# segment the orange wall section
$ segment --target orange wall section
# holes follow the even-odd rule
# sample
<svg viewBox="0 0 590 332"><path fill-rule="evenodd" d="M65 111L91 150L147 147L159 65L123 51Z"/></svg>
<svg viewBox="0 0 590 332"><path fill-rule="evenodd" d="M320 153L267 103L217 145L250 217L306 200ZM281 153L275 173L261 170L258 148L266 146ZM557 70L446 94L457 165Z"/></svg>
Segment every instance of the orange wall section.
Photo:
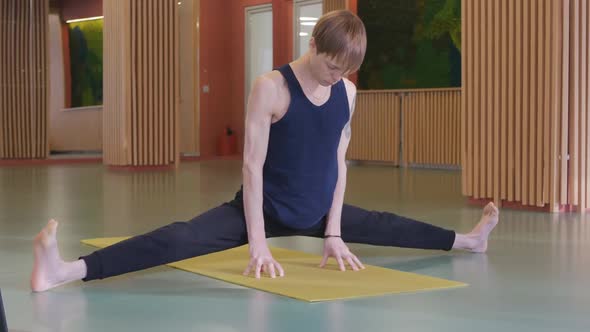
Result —
<svg viewBox="0 0 590 332"><path fill-rule="evenodd" d="M232 52L229 48L231 38L231 27L233 23L231 17L228 18L228 9L234 1L230 0L201 0L200 5L200 46L199 50L200 62L200 83L196 88L200 95L200 156L211 156L216 155L217 138L223 133L224 126L228 125L231 112L231 105L232 93L230 76L232 72L231 64L232 60ZM210 92L204 92L203 87L208 87Z"/></svg>
<svg viewBox="0 0 590 332"><path fill-rule="evenodd" d="M231 126L238 138L237 149L240 154L243 149L244 126L245 116L245 21L245 7L272 4L273 8L273 56L274 68L292 60L293 39L292 0L201 0L200 35L200 87L199 85L201 123L200 134L201 144L200 148L201 156L207 157L217 155L217 141L227 125ZM209 93L204 93L202 88L209 85Z"/></svg>

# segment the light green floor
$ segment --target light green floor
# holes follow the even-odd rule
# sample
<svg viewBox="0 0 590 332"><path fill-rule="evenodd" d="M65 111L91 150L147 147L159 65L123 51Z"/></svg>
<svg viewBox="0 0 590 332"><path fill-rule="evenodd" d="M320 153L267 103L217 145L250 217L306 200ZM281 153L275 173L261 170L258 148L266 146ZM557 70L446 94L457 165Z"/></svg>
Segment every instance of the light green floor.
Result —
<svg viewBox="0 0 590 332"><path fill-rule="evenodd" d="M64 259L72 259L93 250L78 243L83 238L137 234L177 220L185 220L231 198L240 184L241 163L234 161L213 161L198 163L185 163L175 172L141 172L111 171L99 165L0 168L0 281L10 330L18 331L403 331L590 331L590 223L580 214L553 215L542 213L502 210L499 225L493 233L488 254L451 253L351 245L352 250L366 263L470 283L467 288L334 302L311 304L236 286L185 272L162 267L96 282L71 284L42 294L31 294L28 282L32 261L31 239L50 217L60 220L58 239ZM380 166L350 166L346 202L367 208L391 211L461 231L468 231L479 218L480 209L468 205L460 193L460 173L456 171L409 170ZM322 240L302 238L272 239L270 244L321 254Z"/></svg>

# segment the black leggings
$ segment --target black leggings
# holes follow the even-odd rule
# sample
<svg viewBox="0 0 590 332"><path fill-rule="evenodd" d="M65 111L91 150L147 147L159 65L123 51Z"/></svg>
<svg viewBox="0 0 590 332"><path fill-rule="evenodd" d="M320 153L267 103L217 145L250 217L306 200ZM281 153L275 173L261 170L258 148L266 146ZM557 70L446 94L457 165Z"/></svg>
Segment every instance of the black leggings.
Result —
<svg viewBox="0 0 590 332"><path fill-rule="evenodd" d="M103 249L98 250L87 256L81 257L87 265L87 275L84 281L100 279L149 268L189 258L229 249L246 244L248 240L246 224L241 200L235 200L203 213L187 222L176 222L142 235L136 236ZM342 211L341 226L342 240L349 243L360 243L373 245L426 249L451 250L455 239L455 232L386 212L369 211L345 204ZM267 238L297 235L323 238L326 223L326 217L314 227L303 230L292 229L265 215L265 230Z"/></svg>

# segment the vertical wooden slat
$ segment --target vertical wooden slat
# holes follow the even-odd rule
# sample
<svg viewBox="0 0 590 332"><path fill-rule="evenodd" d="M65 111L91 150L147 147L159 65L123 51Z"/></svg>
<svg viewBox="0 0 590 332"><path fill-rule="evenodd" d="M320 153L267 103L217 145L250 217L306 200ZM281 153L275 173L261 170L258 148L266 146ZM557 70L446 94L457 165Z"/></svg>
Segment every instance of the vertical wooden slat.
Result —
<svg viewBox="0 0 590 332"><path fill-rule="evenodd" d="M21 2L18 8L18 19L17 46L20 50L20 53L17 57L17 70L16 74L17 96L17 105L20 105L19 109L15 112L16 124L15 130L17 146L16 147L16 154L17 158L24 158L23 146L25 143L23 140L23 135L24 125L22 120L22 116L26 111L25 85L24 78L25 65L24 64L25 60L28 59L27 44L27 38L25 30L26 22L27 19L25 11L26 10L25 5L28 6L27 2Z"/></svg>
<svg viewBox="0 0 590 332"><path fill-rule="evenodd" d="M476 57L475 53L477 49L476 38L479 36L473 22L477 19L476 7L473 2L462 1L466 3L467 11L467 15L466 19L467 23L467 28L461 30L467 30L466 34L468 35L467 44L467 54L462 58L467 61L466 65L467 69L467 82L466 89L462 92L469 95L465 96L467 100L467 108L462 110L464 116L467 129L467 134L464 139L467 141L466 164L467 182L465 195L474 195L474 140L474 132L475 124L473 120L476 107L476 101L475 97L478 93L477 82L475 78L476 68L474 65Z"/></svg>
<svg viewBox="0 0 590 332"><path fill-rule="evenodd" d="M535 196L535 204L540 207L544 207L543 190L543 145L544 111L545 106L543 93L544 91L543 81L544 75L544 63L545 59L544 38L545 34L544 27L546 23L544 15L544 0L537 3L537 19L536 23L537 37L537 46L536 50L537 54L536 73L537 71L536 87L537 91L536 96L536 106L535 144L535 185L533 189Z"/></svg>
<svg viewBox="0 0 590 332"><path fill-rule="evenodd" d="M6 155L5 148L6 140L4 127L7 122L5 118L5 115L7 107L7 84L6 80L7 74L5 69L6 65L7 55L6 50L7 48L5 44L8 37L6 33L8 22L6 13L8 1L2 1L0 4L0 42L2 46L0 49L0 159Z"/></svg>
<svg viewBox="0 0 590 332"><path fill-rule="evenodd" d="M10 98L9 109L7 110L8 116L8 122L6 127L8 135L8 139L12 142L8 146L8 156L11 158L17 158L16 147L19 143L16 139L15 129L17 125L15 119L15 112L18 108L18 103L17 101L19 89L16 80L16 74L18 70L18 66L15 62L18 57L19 59L21 50L18 49L17 42L19 39L17 33L18 14L14 1L11 8L9 8L11 22L9 30L9 36L14 36L17 38L8 38L10 49L15 49L15 56L10 58L8 67L9 73Z"/></svg>
<svg viewBox="0 0 590 332"><path fill-rule="evenodd" d="M32 82L38 82L36 86L33 87L33 97L31 101L32 108L30 113L28 113L28 119L29 141L28 153L35 158L39 157L38 153L40 140L38 140L38 122L44 110L43 106L47 104L47 100L43 101L44 95L43 93L44 85L42 72L44 67L43 60L44 62L45 45L43 45L44 39L38 38L36 37L43 34L44 30L45 17L41 14L43 13L46 1L41 1L36 9L33 21L34 33L32 44L34 44L34 66L32 69Z"/></svg>
<svg viewBox="0 0 590 332"><path fill-rule="evenodd" d="M449 93L443 92L444 98L444 107L445 111L443 115L441 120L446 124L442 129L444 135L440 142L443 148L440 155L440 163L444 165L451 165L451 161L453 156L454 148L457 143L453 140L455 139L454 135L455 123L456 119L453 117L454 115L451 110L453 100L453 96Z"/></svg>
<svg viewBox="0 0 590 332"><path fill-rule="evenodd" d="M427 159L428 149L428 143L429 143L428 139L429 133L428 127L429 123L427 121L427 113L426 111L429 107L429 94L422 94L422 101L423 105L420 111L420 123L419 121L421 136L421 143L419 146L421 153L421 157L419 162L422 164L426 163Z"/></svg>
<svg viewBox="0 0 590 332"><path fill-rule="evenodd" d="M163 79L160 75L160 71L163 65L161 62L162 54L162 46L159 42L168 35L166 30L165 32L165 26L161 22L162 12L168 4L161 1L155 1L153 4L153 13L152 20L155 28L151 38L153 41L153 55L154 59L153 68L154 79L151 88L153 92L157 91L161 93L154 93L153 98L152 123L152 136L155 138L152 146L153 156L152 161L154 165L159 165L163 164L162 155L162 147L168 143L161 134L160 129L160 120L164 115L164 110L160 105L160 100L162 97L160 86Z"/></svg>
<svg viewBox="0 0 590 332"><path fill-rule="evenodd" d="M495 180L499 182L499 197L495 198L500 202L507 198L507 182L508 153L508 132L508 109L509 105L508 90L510 79L508 75L509 66L507 54L508 54L509 46L508 25L509 13L506 0L502 0L500 4L501 28L501 58L500 62L501 66L501 93L500 97L501 101L500 136L500 143L501 141L499 157L500 168L499 175Z"/></svg>
<svg viewBox="0 0 590 332"><path fill-rule="evenodd" d="M168 6L168 2L157 2L158 6L155 19L157 23L159 35L156 39L156 46L158 59L158 63L156 73L156 87L157 91L164 91L164 84L165 79L164 74L165 65L164 54L168 52L165 48L165 42L167 35L164 22L166 15L162 15L162 13L166 13L166 9ZM163 134L164 120L166 116L166 108L164 104L164 94L159 93L155 96L157 101L155 104L157 109L156 124L158 141L157 146L157 156L156 163L159 165L165 164L167 159L163 152L164 148L168 143Z"/></svg>
<svg viewBox="0 0 590 332"><path fill-rule="evenodd" d="M135 124L138 129L138 135L139 139L135 142L134 147L137 151L138 159L134 165L148 165L146 161L144 160L145 152L143 148L143 144L146 136L145 132L147 128L145 121L145 111L148 106L146 95L148 92L145 84L148 79L147 61L144 55L146 52L146 44L144 38L144 30L149 22L146 22L146 6L141 6L137 0L132 0L134 3L135 10L138 14L140 24L137 28L137 34L130 37L138 44L138 46L140 51L136 60L141 63L141 70L143 78L139 83L139 90L138 92L141 105L138 110L138 122Z"/></svg>
<svg viewBox="0 0 590 332"><path fill-rule="evenodd" d="M463 195L468 195L467 156L467 148L466 144L467 136L467 108L469 104L467 99L469 88L471 83L468 79L467 70L469 58L463 54L468 54L470 46L470 41L468 38L469 21L468 20L470 16L466 11L470 8L467 1L461 1L461 22L466 25L461 30L461 51L462 55L461 60L461 102L460 125L461 140L460 141L460 163L463 170L461 173L461 190Z"/></svg>
<svg viewBox="0 0 590 332"><path fill-rule="evenodd" d="M531 111L530 96L531 85L530 74L531 35L530 24L531 19L530 10L530 2L536 0L524 0L523 11L523 41L524 39L523 46L524 50L523 57L523 96L522 119L522 136L521 140L523 149L522 152L521 179L522 183L521 188L522 204L529 205L528 178L529 180L529 151L530 147L529 142L529 115Z"/></svg>
<svg viewBox="0 0 590 332"><path fill-rule="evenodd" d="M456 121L454 121L454 148L455 146L454 158L451 164L461 165L461 115L462 111L461 105L462 99L460 94L454 94L454 101L453 106L454 117Z"/></svg>
<svg viewBox="0 0 590 332"><path fill-rule="evenodd" d="M150 79L148 84L149 98L148 102L150 106L148 110L148 139L146 142L147 150L148 165L156 165L156 158L158 139L155 129L155 118L158 111L156 101L155 89L157 68L157 55L155 42L158 37L158 28L156 20L156 16L158 15L156 5L160 1L166 1L164 0L152 0L148 6L148 18L151 23L151 27L146 32L146 38L148 42L148 50L150 50L147 56L149 59L149 69Z"/></svg>
<svg viewBox="0 0 590 332"><path fill-rule="evenodd" d="M23 158L22 148L24 144L22 137L23 126L21 118L26 108L23 107L25 98L24 96L23 72L24 68L23 62L27 56L26 44L25 43L26 38L24 28L25 30L25 10L24 3L22 3L18 8L18 42L18 46L21 50L20 54L17 58L17 70L16 74L17 94L17 102L21 109L15 112L16 123L15 132L17 139L16 152L17 158Z"/></svg>
<svg viewBox="0 0 590 332"><path fill-rule="evenodd" d="M171 129L172 124L170 120L170 111L174 105L173 102L172 95L174 94L175 88L173 83L171 79L174 72L174 66L170 65L173 60L170 51L167 52L166 62L169 75L168 74L168 79L169 85L164 96L168 102L166 108L167 110L164 122L166 126L166 132L165 139L168 140L172 137L173 133ZM170 18L172 11L170 10L170 6L166 6L166 10L165 29L169 31L171 30L173 22ZM173 150L169 144L166 144L166 150L168 154L167 158L172 159L171 155ZM173 48L175 44L173 38L167 38L169 45L168 50ZM174 37L169 34L168 37Z"/></svg>
<svg viewBox="0 0 590 332"><path fill-rule="evenodd" d="M453 129L452 134L454 138L453 141L453 157L450 162L450 164L461 165L461 114L462 110L461 105L462 101L461 96L461 91L456 92L458 93L451 94L452 102L449 107L454 119L453 124Z"/></svg>
<svg viewBox="0 0 590 332"><path fill-rule="evenodd" d="M139 4L138 0L137 1L138 8L142 8L141 9L145 24L140 27L140 35L137 37L142 45L142 53L140 56L144 61L144 73L145 77L142 88L144 107L140 110L142 120L141 124L142 130L142 137L139 143L140 145L141 165L150 165L149 155L148 148L149 150L150 128L149 117L151 112L150 95L151 91L149 85L151 78L151 70L150 55L153 50L149 48L149 30L152 25L149 19L151 6L148 4Z"/></svg>
<svg viewBox="0 0 590 332"><path fill-rule="evenodd" d="M9 139L13 142L9 146L9 153L12 158L19 158L17 148L19 143L17 139L16 131L18 124L16 120L16 113L18 109L18 98L20 89L17 82L17 74L19 70L17 61L22 55L20 54L22 50L18 45L18 41L21 39L20 36L17 22L19 21L17 6L13 5L11 12L11 17L15 22L11 24L12 30L9 35L17 37L9 39L11 42L10 48L15 49L16 53L15 57L11 58L9 70L10 70L10 83L12 86L11 105L8 111L9 117L9 123L7 127L9 134Z"/></svg>
<svg viewBox="0 0 590 332"><path fill-rule="evenodd" d="M23 43L25 45L25 57L22 62L23 68L22 74L23 94L22 93L24 108L24 112L21 113L21 138L23 143L22 148L22 158L26 158L27 156L35 157L30 154L31 137L30 128L30 114L32 110L32 98L36 98L34 86L38 84L38 82L34 82L35 58L35 51L33 39L34 37L34 26L33 21L35 18L35 8L38 4L33 3L31 7L29 3L26 3L26 8L23 12L25 22L24 25L24 38Z"/></svg>
<svg viewBox="0 0 590 332"><path fill-rule="evenodd" d="M551 1L551 46L552 52L551 81L551 107L550 112L551 124L550 161L550 187L549 194L550 208L551 212L557 212L559 208L560 176L559 167L560 149L559 138L561 137L560 118L561 102L560 104L561 83L561 47L562 41L561 36L561 12L562 2L558 1Z"/></svg>
<svg viewBox="0 0 590 332"><path fill-rule="evenodd" d="M579 147L577 138L579 134L579 115L580 101L579 97L580 81L580 57L579 32L580 28L579 15L580 8L578 0L572 0L571 5L571 30L569 35L570 39L570 64L569 68L570 72L570 87L569 96L570 100L569 107L569 158L568 169L569 173L568 186L568 200L569 204L578 205L578 196L579 192L578 187L579 170L578 165L578 157L577 152Z"/></svg>
<svg viewBox="0 0 590 332"><path fill-rule="evenodd" d="M132 68L131 91L131 124L130 128L131 132L131 142L133 142L133 148L131 149L132 163L134 165L138 163L138 149L134 147L140 137L139 133L139 129L137 125L139 121L139 110L142 106L142 101L138 82L142 82L142 60L139 56L140 48L136 40L131 43L131 58L138 60L133 63ZM130 31L132 36L136 35L138 27L140 26L141 18L137 10L135 10L135 2L131 2L130 7L131 24Z"/></svg>
<svg viewBox="0 0 590 332"><path fill-rule="evenodd" d="M485 128L482 124L484 111L485 110L484 97L486 95L484 78L485 76L485 58L484 54L485 42L485 24L474 23L478 35L475 39L477 43L475 57L479 60L479 64L476 68L475 79L477 91L475 98L476 105L474 109L481 110L475 112L474 123L474 194L474 198L482 198L481 190L483 182L482 180L483 176L482 171L483 166L482 159L482 138L485 132ZM485 22L484 8L484 3L476 0L476 22Z"/></svg>
<svg viewBox="0 0 590 332"><path fill-rule="evenodd" d="M452 95L448 93L443 92L444 100L443 106L445 111L444 112L441 120L446 124L442 129L444 137L439 143L441 146L441 152L439 156L441 164L446 165L450 165L454 150L454 138L453 133L456 119L454 119L453 114L450 110L452 99Z"/></svg>
<svg viewBox="0 0 590 332"><path fill-rule="evenodd" d="M538 109L537 98L537 87L538 83L537 76L537 63L538 59L537 38L538 33L536 24L537 20L537 0L530 2L531 5L529 14L530 18L530 52L529 63L530 77L529 112L529 119L527 122L529 126L528 143L528 166L526 170L528 178L528 188L524 188L528 191L527 196L529 197L528 204L534 205L536 201L535 183L536 165L535 151L536 147L536 114Z"/></svg>
<svg viewBox="0 0 590 332"><path fill-rule="evenodd" d="M429 114L428 110L432 110L433 106L432 99L432 93L425 93L426 101L426 107L423 111L424 120L427 128L425 132L426 140L426 144L422 147L424 147L424 163L428 163L428 156L432 155L434 150L433 143L434 130L432 120L431 122L429 118Z"/></svg>
<svg viewBox="0 0 590 332"><path fill-rule="evenodd" d="M543 108L543 131L544 135L542 135L543 141L542 146L543 170L542 202L548 202L551 210L552 204L550 200L551 179L550 181L551 142L554 132L550 123L551 107L552 103L551 88L552 77L551 75L553 59L552 54L552 14L551 1L544 1L544 2L544 53L544 64L542 72L544 73L543 84L543 93L544 97Z"/></svg>
<svg viewBox="0 0 590 332"><path fill-rule="evenodd" d="M569 112L569 86L570 46L570 40L569 36L570 32L570 11L569 0L563 0L562 7L561 27L562 35L562 43L561 65L562 63L561 72L562 76L561 81L561 118L561 135L560 139L561 143L560 151L561 161L560 166L561 178L560 183L561 191L559 200L565 204L569 204L568 197L568 162L569 158L568 151L568 138L569 122L568 118Z"/></svg>
<svg viewBox="0 0 590 332"><path fill-rule="evenodd" d="M164 152L164 147L171 144L174 144L174 141L169 142L164 135L163 128L164 130L164 118L166 118L167 109L164 104L165 94L157 96L158 115L156 119L157 135L160 141L158 145L158 164L168 163L168 159ZM165 79L165 68L166 64L163 55L169 51L165 49L165 41L169 33L165 28L166 26L164 21L165 19L163 15L159 14L158 23L160 27L160 36L157 42L159 51L158 56L159 60L157 72L158 76L158 84L156 88L159 91L163 91ZM165 12L169 5L169 3L165 2L160 4L159 12Z"/></svg>
<svg viewBox="0 0 590 332"><path fill-rule="evenodd" d="M493 139L493 117L494 107L493 103L494 99L494 74L493 69L494 57L493 45L494 37L494 18L493 1L486 1L487 25L487 29L488 35L486 39L487 43L487 47L486 58L486 97L487 101L486 106L486 116L484 122L486 126L486 132L485 141L489 143L485 145L485 155L483 163L485 166L485 189L482 193L482 197L489 198L493 196L492 174L493 162L492 158L494 146L492 145Z"/></svg>
<svg viewBox="0 0 590 332"><path fill-rule="evenodd" d="M48 151L48 140L43 138L43 128L47 127L48 123L48 105L49 101L47 93L48 57L48 39L49 32L48 30L49 24L48 20L49 16L49 5L48 1L42 1L38 12L39 20L37 25L38 37L35 39L37 43L38 64L36 74L38 78L39 86L36 112L31 116L35 119L33 123L32 132L34 129L32 148L32 152L36 158L41 158L46 154L42 151Z"/></svg>
<svg viewBox="0 0 590 332"><path fill-rule="evenodd" d="M35 158L34 148L36 136L33 130L35 126L35 113L39 110L37 101L42 97L38 94L41 90L41 82L38 73L40 63L40 54L37 52L43 52L39 48L39 41L35 39L39 33L38 28L40 28L42 19L39 14L39 11L42 10L43 2L34 2L28 10L27 21L28 19L27 28L28 34L26 42L29 50L28 55L28 61L26 61L26 67L28 68L25 73L27 85L26 90L26 111L24 112L23 133L25 137L24 155Z"/></svg>
<svg viewBox="0 0 590 332"><path fill-rule="evenodd" d="M136 101L137 107L135 113L135 120L132 125L135 129L136 140L133 142L132 146L134 158L132 165L142 165L143 163L142 159L143 153L140 145L143 140L144 125L143 124L143 110L146 108L144 94L145 94L144 83L146 79L145 74L145 60L142 55L144 52L144 45L141 38L143 27L146 23L144 23L145 16L142 9L138 7L138 2L134 0L131 0L131 11L137 18L137 26L133 27L134 31L129 38L130 38L131 43L136 45L137 52L133 62L135 69L135 73L132 74L133 78L137 80L136 87Z"/></svg>
<svg viewBox="0 0 590 332"><path fill-rule="evenodd" d="M422 151L421 147L423 143L422 136L422 132L420 129L420 125L422 120L422 116L421 111L424 107L424 95L420 94L416 96L417 107L414 111L415 115L415 126L414 130L415 144L415 151L416 155L413 161L415 163L421 163L422 155Z"/></svg>
<svg viewBox="0 0 590 332"><path fill-rule="evenodd" d="M443 148L441 149L440 160L441 164L446 165L452 165L451 160L453 159L455 148L457 147L457 143L454 142L454 132L456 124L460 124L460 119L455 119L454 114L451 109L454 105L452 105L453 99L453 95L447 92L442 92L445 102L444 104L445 112L442 116L442 120L446 122L446 126L442 128L444 137L440 143ZM459 109L460 109L460 104L458 105Z"/></svg>
<svg viewBox="0 0 590 332"><path fill-rule="evenodd" d="M440 142L437 141L437 137L442 137L442 126L438 126L435 124L442 124L440 117L441 112L445 112L442 106L444 106L444 100L441 95L441 93L435 92L431 94L431 107L430 118L427 120L432 124L433 130L431 136L432 156L433 156L432 160L434 164L440 164L439 158L440 148ZM435 106L434 104L437 99L442 101L438 107L438 111L435 111Z"/></svg>
<svg viewBox="0 0 590 332"><path fill-rule="evenodd" d="M157 149L157 138L154 131L154 119L157 108L155 105L155 93L154 84L156 80L155 76L156 70L156 55L154 41L155 41L158 28L154 18L157 14L154 7L159 0L153 0L147 3L147 17L150 22L149 27L145 32L145 38L148 50L145 55L148 60L148 75L147 90L148 94L147 123L147 138L145 145L146 156L148 165L155 165L155 153Z"/></svg>
<svg viewBox="0 0 590 332"><path fill-rule="evenodd" d="M494 176L489 180L493 188L493 194L488 197L494 197L494 199L499 207L501 205L500 194L501 190L500 186L502 181L500 175L500 150L501 146L500 135L500 113L503 111L504 107L502 107L503 96L500 90L500 83L503 79L500 72L500 66L501 54L500 41L501 37L500 16L505 16L501 14L500 0L494 0L494 50L495 48L494 57L494 93L493 95L494 105L492 109L494 121L493 134L493 159L488 161L489 165L493 165L493 173L489 172Z"/></svg>
<svg viewBox="0 0 590 332"><path fill-rule="evenodd" d="M49 55L48 51L43 53L45 58L44 63L45 67L43 70L43 74L44 76L43 81L45 85L44 92L44 96L43 100L45 103L45 109L42 113L42 120L39 125L41 129L41 139L44 141L41 145L42 148L40 158L45 158L49 156L50 150L49 134L48 130L49 126L49 84L50 80L49 75L50 62ZM44 45L46 50L50 49L49 48L49 15L49 3L45 1L45 13L44 15L46 24L44 22L45 32Z"/></svg>
<svg viewBox="0 0 590 332"><path fill-rule="evenodd" d="M407 158L404 159L404 166L408 166L408 161L414 158L414 147L416 146L414 143L414 108L414 100L413 95L407 94L404 97L404 107L403 111L408 120L408 126L404 128L406 128L405 132L407 139L403 140L406 144L403 151L407 151Z"/></svg>
<svg viewBox="0 0 590 332"><path fill-rule="evenodd" d="M589 209L587 208L590 207L590 196L589 192L590 188L590 113L590 83L586 82L586 88L587 104L584 112L586 115L586 132L581 136L586 142L586 149L585 160L586 164L585 177L585 181L583 189L586 194L586 198L585 209ZM585 13L586 17L586 26L584 27L586 31L586 45L589 46L590 44L590 4L586 4L586 9ZM590 53L587 53L587 70L586 74L588 79L590 79ZM582 211L586 212L583 208Z"/></svg>
<svg viewBox="0 0 590 332"><path fill-rule="evenodd" d="M410 99L411 97L412 103L411 113L412 125L411 131L412 144L410 147L412 152L410 162L417 160L418 156L418 152L417 148L418 144L418 139L417 135L418 131L418 115L417 111L419 108L419 102L420 102L419 98L420 96L412 94L409 94Z"/></svg>
<svg viewBox="0 0 590 332"><path fill-rule="evenodd" d="M180 65L177 51L174 56L174 74L173 84L175 93L173 96L173 106L171 118L173 121L173 127L172 127L174 134L172 137L176 144L171 144L171 148L172 146L171 157L175 159L177 166L180 159L180 138L178 109L180 108ZM173 33L175 37L174 40L174 49L179 49L179 22L178 18L179 16L178 7L174 6L174 28Z"/></svg>
<svg viewBox="0 0 590 332"><path fill-rule="evenodd" d="M458 150L457 148L456 156L457 164L461 166L461 152L460 147L459 145L462 139L462 134L460 130L460 127L457 127L456 134L456 139ZM463 112L463 111L460 107L461 96L456 96L456 105L459 105L459 108L454 112L456 112L456 116L459 120L461 116Z"/></svg>
<svg viewBox="0 0 590 332"><path fill-rule="evenodd" d="M37 129L39 124L38 122L46 112L47 101L44 97L43 91L46 84L43 79L44 78L43 71L47 68L44 64L46 49L47 49L43 43L46 42L47 34L47 18L48 14L45 1L33 2L33 8L29 9L34 11L30 18L30 30L31 58L32 62L29 66L29 95L31 99L29 103L29 112L26 113L27 153L27 157L32 158L39 158L44 155L37 153L38 148L44 141L38 134Z"/></svg>
<svg viewBox="0 0 590 332"><path fill-rule="evenodd" d="M514 201L522 201L521 189L522 159L521 138L522 132L521 121L523 109L523 98L522 94L523 88L523 49L526 47L522 47L523 43L523 17L522 10L523 2L519 1L516 1L516 15L515 19L516 35L516 43L515 47L516 53L516 65L515 69L516 77L515 83L516 89L515 97L516 97L514 118L515 120L514 137L515 141L514 168L515 173L514 180Z"/></svg>
<svg viewBox="0 0 590 332"><path fill-rule="evenodd" d="M586 176L586 139L587 135L586 120L588 108L587 107L587 82L588 78L587 73L588 66L587 49L588 45L587 42L586 27L588 23L586 11L587 11L587 0L582 0L580 3L580 48L581 52L580 57L580 98L581 96L579 112L579 134L576 138L579 142L578 158L579 162L579 180L578 184L579 188L579 211L582 212L586 210L586 197L587 193L585 189Z"/></svg>
<svg viewBox="0 0 590 332"><path fill-rule="evenodd" d="M121 56L117 54L114 49L112 55L114 58L113 63L115 67L112 77L114 79L113 83L113 87L115 90L113 93L113 107L115 111L112 115L112 128L114 132L114 136L112 140L113 145L118 147L113 154L117 160L121 160L121 154L117 144L120 142L120 133L121 129L120 122L120 115L125 111L122 107L121 99L123 98L120 92L121 73L117 70L123 69ZM114 21L114 28L112 37L115 38L118 47L123 46L122 36L118 34L121 30L123 24L122 21L122 11L118 8L113 8L114 13L117 17Z"/></svg>

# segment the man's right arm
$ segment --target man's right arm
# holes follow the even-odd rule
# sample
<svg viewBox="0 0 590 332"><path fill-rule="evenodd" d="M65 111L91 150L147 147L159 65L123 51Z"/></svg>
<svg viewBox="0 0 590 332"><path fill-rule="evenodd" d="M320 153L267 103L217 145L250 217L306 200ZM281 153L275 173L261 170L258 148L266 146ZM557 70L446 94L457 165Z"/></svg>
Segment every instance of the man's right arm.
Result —
<svg viewBox="0 0 590 332"><path fill-rule="evenodd" d="M276 89L273 82L268 78L261 76L254 82L252 90L248 100L245 127L245 136L243 168L244 200L245 215L248 229L248 239L250 243L255 242L265 241L263 213L263 186L262 171L266 156L271 122L272 120L272 103L273 95L276 95Z"/></svg>
<svg viewBox="0 0 590 332"><path fill-rule="evenodd" d="M268 77L262 76L255 81L248 101L245 128L245 136L243 170L244 200L244 211L247 225L248 239L250 247L250 262L244 274L249 274L252 270L258 279L262 268L274 277L276 268L282 277L284 273L281 266L273 259L266 242L263 211L263 168L267 152L270 129L272 121L272 108L277 98L277 90L276 83Z"/></svg>

